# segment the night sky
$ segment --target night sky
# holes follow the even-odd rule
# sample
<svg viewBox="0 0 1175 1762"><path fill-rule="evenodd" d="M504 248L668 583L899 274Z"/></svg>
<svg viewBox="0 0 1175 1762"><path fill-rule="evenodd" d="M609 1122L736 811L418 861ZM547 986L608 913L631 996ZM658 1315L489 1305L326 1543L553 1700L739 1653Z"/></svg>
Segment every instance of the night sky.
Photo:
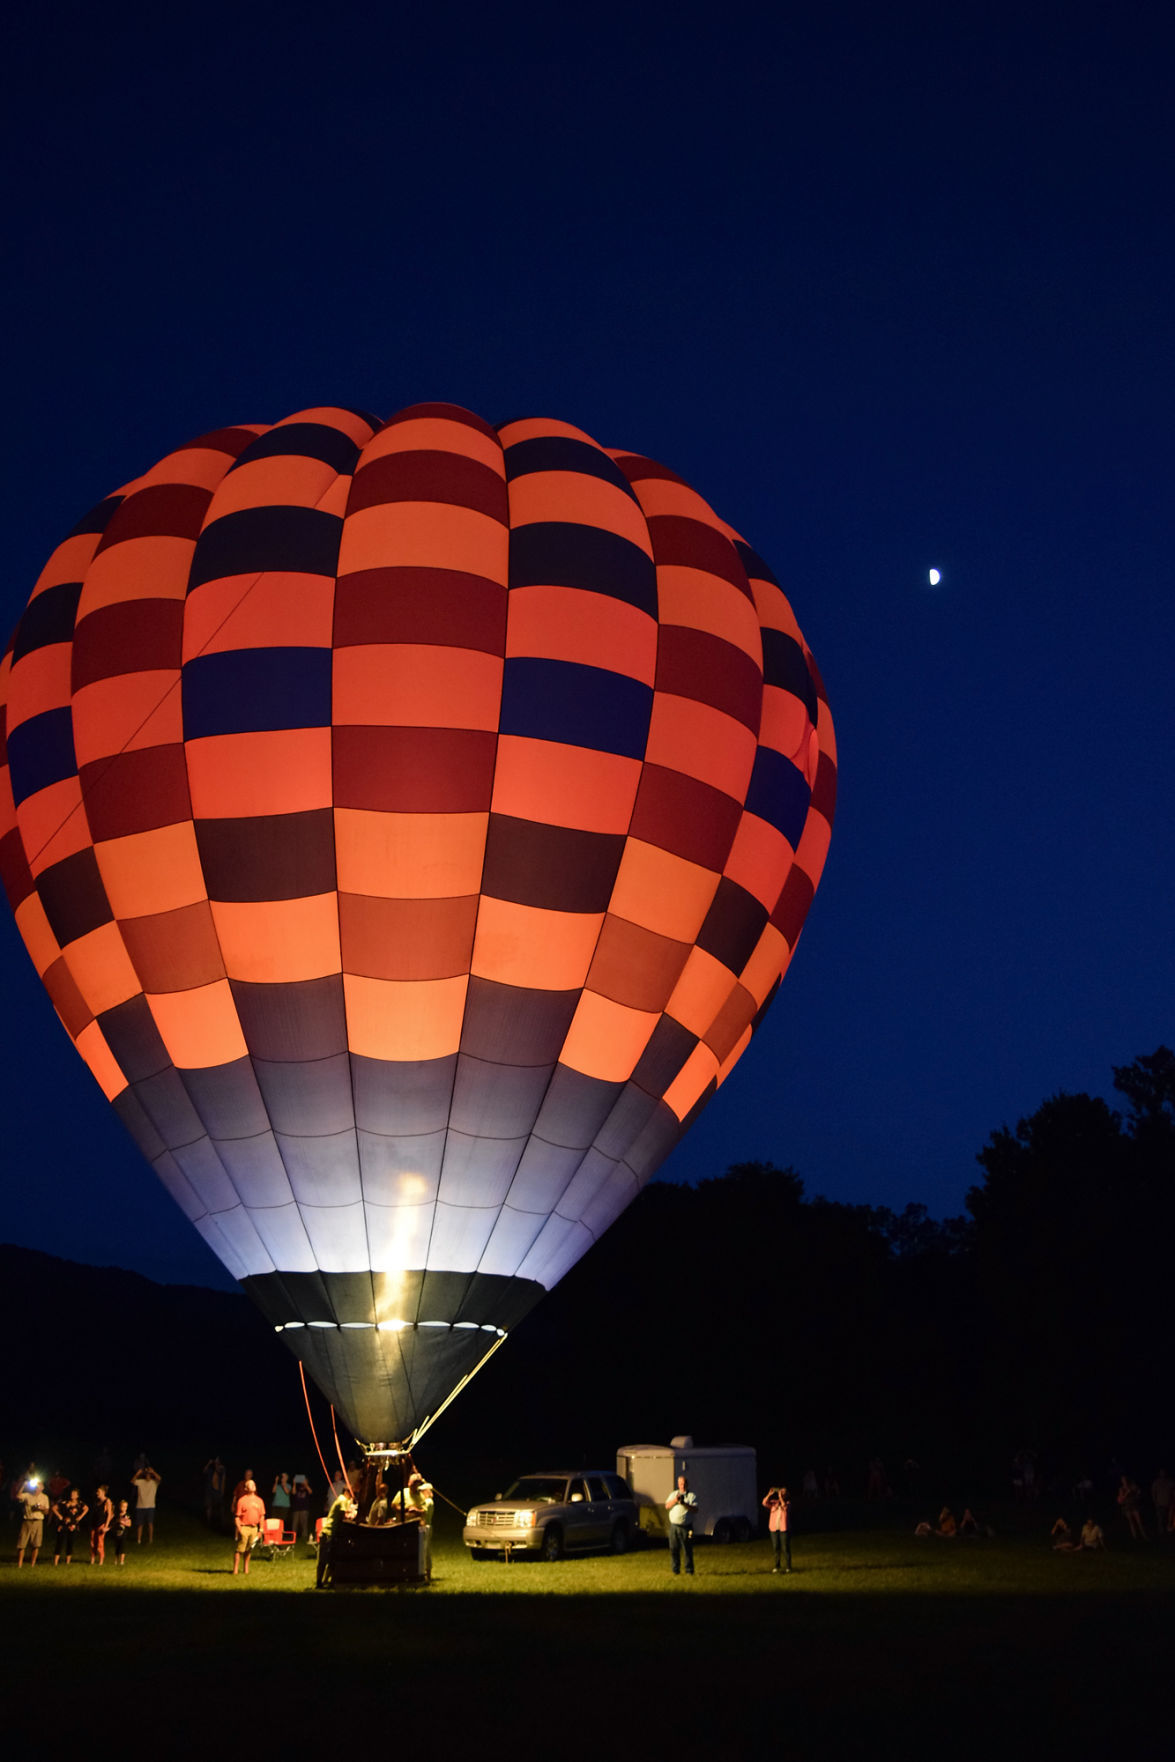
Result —
<svg viewBox="0 0 1175 1762"><path fill-rule="evenodd" d="M6 553L0 623L15 624L45 556L87 507L201 431L331 403L390 413L415 401L451 400L493 421L551 415L672 466L763 554L783 583L826 681L840 749L840 803L828 866L797 956L762 1033L664 1173L694 1181L747 1158L795 1165L812 1195L958 1212L986 1137L1060 1089L1108 1090L1110 1069L1173 1039L1171 759L1175 736L1169 501L1173 394L1170 73L1175 34L1161 7L1069 4L655 8L127 7L81 15L27 8L9 34L6 102ZM3 1237L69 1257L209 1283L226 1277L141 1161L58 1025L5 910L0 927Z"/></svg>

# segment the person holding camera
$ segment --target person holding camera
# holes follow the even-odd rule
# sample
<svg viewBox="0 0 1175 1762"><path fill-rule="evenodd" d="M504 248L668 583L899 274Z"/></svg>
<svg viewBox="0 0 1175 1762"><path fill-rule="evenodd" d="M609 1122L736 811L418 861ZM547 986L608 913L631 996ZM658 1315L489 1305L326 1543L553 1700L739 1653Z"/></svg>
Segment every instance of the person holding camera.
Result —
<svg viewBox="0 0 1175 1762"><path fill-rule="evenodd" d="M785 1572L790 1573L792 1569L789 1521L789 1505L788 1490L784 1485L770 1488L762 1503L769 1513L769 1532L771 1537L774 1558L773 1573ZM781 1560L785 1562L781 1569Z"/></svg>
<svg viewBox="0 0 1175 1762"><path fill-rule="evenodd" d="M23 1514L18 1539L17 1568L23 1567L26 1548L31 1550L30 1566L35 1566L42 1543L44 1522L50 1511L50 1501L41 1484L40 1479L34 1476L24 1483L17 1495L17 1501Z"/></svg>
<svg viewBox="0 0 1175 1762"><path fill-rule="evenodd" d="M683 1474L678 1476L676 1488L665 1501L668 1514L671 1571L675 1576L679 1573L683 1556L686 1575L694 1576L693 1539L693 1521L698 1502L695 1494L689 1490L687 1477Z"/></svg>

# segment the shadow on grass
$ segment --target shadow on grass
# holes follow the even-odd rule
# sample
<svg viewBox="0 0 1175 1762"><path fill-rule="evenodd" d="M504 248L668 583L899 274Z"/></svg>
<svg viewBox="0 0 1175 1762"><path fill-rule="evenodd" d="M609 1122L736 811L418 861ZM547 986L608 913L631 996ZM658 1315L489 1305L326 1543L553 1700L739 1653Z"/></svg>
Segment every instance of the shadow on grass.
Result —
<svg viewBox="0 0 1175 1762"><path fill-rule="evenodd" d="M749 1593L732 1586L705 1596L690 1584L619 1593L540 1590L504 1595L365 1592L314 1593L309 1585L209 1596L214 1567L194 1566L204 1587L154 1589L121 1581L80 1599L6 1573L0 1597L0 1644L19 1662L21 1690L5 1721L10 1735L52 1733L56 1746L93 1741L94 1713L114 1683L134 1683L135 1730L183 1756L226 1740L317 1756L393 1740L423 1762L462 1750L573 1759L605 1755L743 1758L775 1739L790 1758L854 1756L871 1752L968 1756L1001 1749L1074 1757L1142 1754L1141 1734L1166 1718L1171 1597L1165 1590L1109 1591L1092 1596L841 1591L827 1596ZM867 1562L839 1569L863 1574L896 1568Z"/></svg>

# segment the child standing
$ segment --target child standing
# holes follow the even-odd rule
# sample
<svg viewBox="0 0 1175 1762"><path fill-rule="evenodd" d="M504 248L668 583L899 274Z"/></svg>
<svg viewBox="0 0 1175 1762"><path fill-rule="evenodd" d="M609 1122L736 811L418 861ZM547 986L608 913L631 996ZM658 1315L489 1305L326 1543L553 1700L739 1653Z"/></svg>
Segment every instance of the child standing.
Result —
<svg viewBox="0 0 1175 1762"><path fill-rule="evenodd" d="M125 1566L127 1536L133 1524L133 1519L128 1508L128 1503L125 1499L119 1501L118 1509L112 1521L112 1527L114 1539L116 1564L121 1567Z"/></svg>

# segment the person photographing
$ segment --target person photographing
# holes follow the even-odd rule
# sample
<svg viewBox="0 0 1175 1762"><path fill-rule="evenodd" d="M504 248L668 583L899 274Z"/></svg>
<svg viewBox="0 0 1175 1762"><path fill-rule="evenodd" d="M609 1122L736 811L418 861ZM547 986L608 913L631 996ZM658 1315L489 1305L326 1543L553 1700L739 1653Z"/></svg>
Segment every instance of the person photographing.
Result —
<svg viewBox="0 0 1175 1762"><path fill-rule="evenodd" d="M679 1574L683 1558L685 1574L694 1576L693 1539L693 1523L698 1501L696 1495L689 1490L687 1477L683 1474L677 1477L677 1486L665 1501L668 1515L671 1570L674 1575Z"/></svg>
<svg viewBox="0 0 1175 1762"><path fill-rule="evenodd" d="M769 1531L772 1543L774 1559L773 1573L782 1571L790 1573L792 1569L790 1539L788 1489L784 1486L771 1487L761 1503L769 1512Z"/></svg>

